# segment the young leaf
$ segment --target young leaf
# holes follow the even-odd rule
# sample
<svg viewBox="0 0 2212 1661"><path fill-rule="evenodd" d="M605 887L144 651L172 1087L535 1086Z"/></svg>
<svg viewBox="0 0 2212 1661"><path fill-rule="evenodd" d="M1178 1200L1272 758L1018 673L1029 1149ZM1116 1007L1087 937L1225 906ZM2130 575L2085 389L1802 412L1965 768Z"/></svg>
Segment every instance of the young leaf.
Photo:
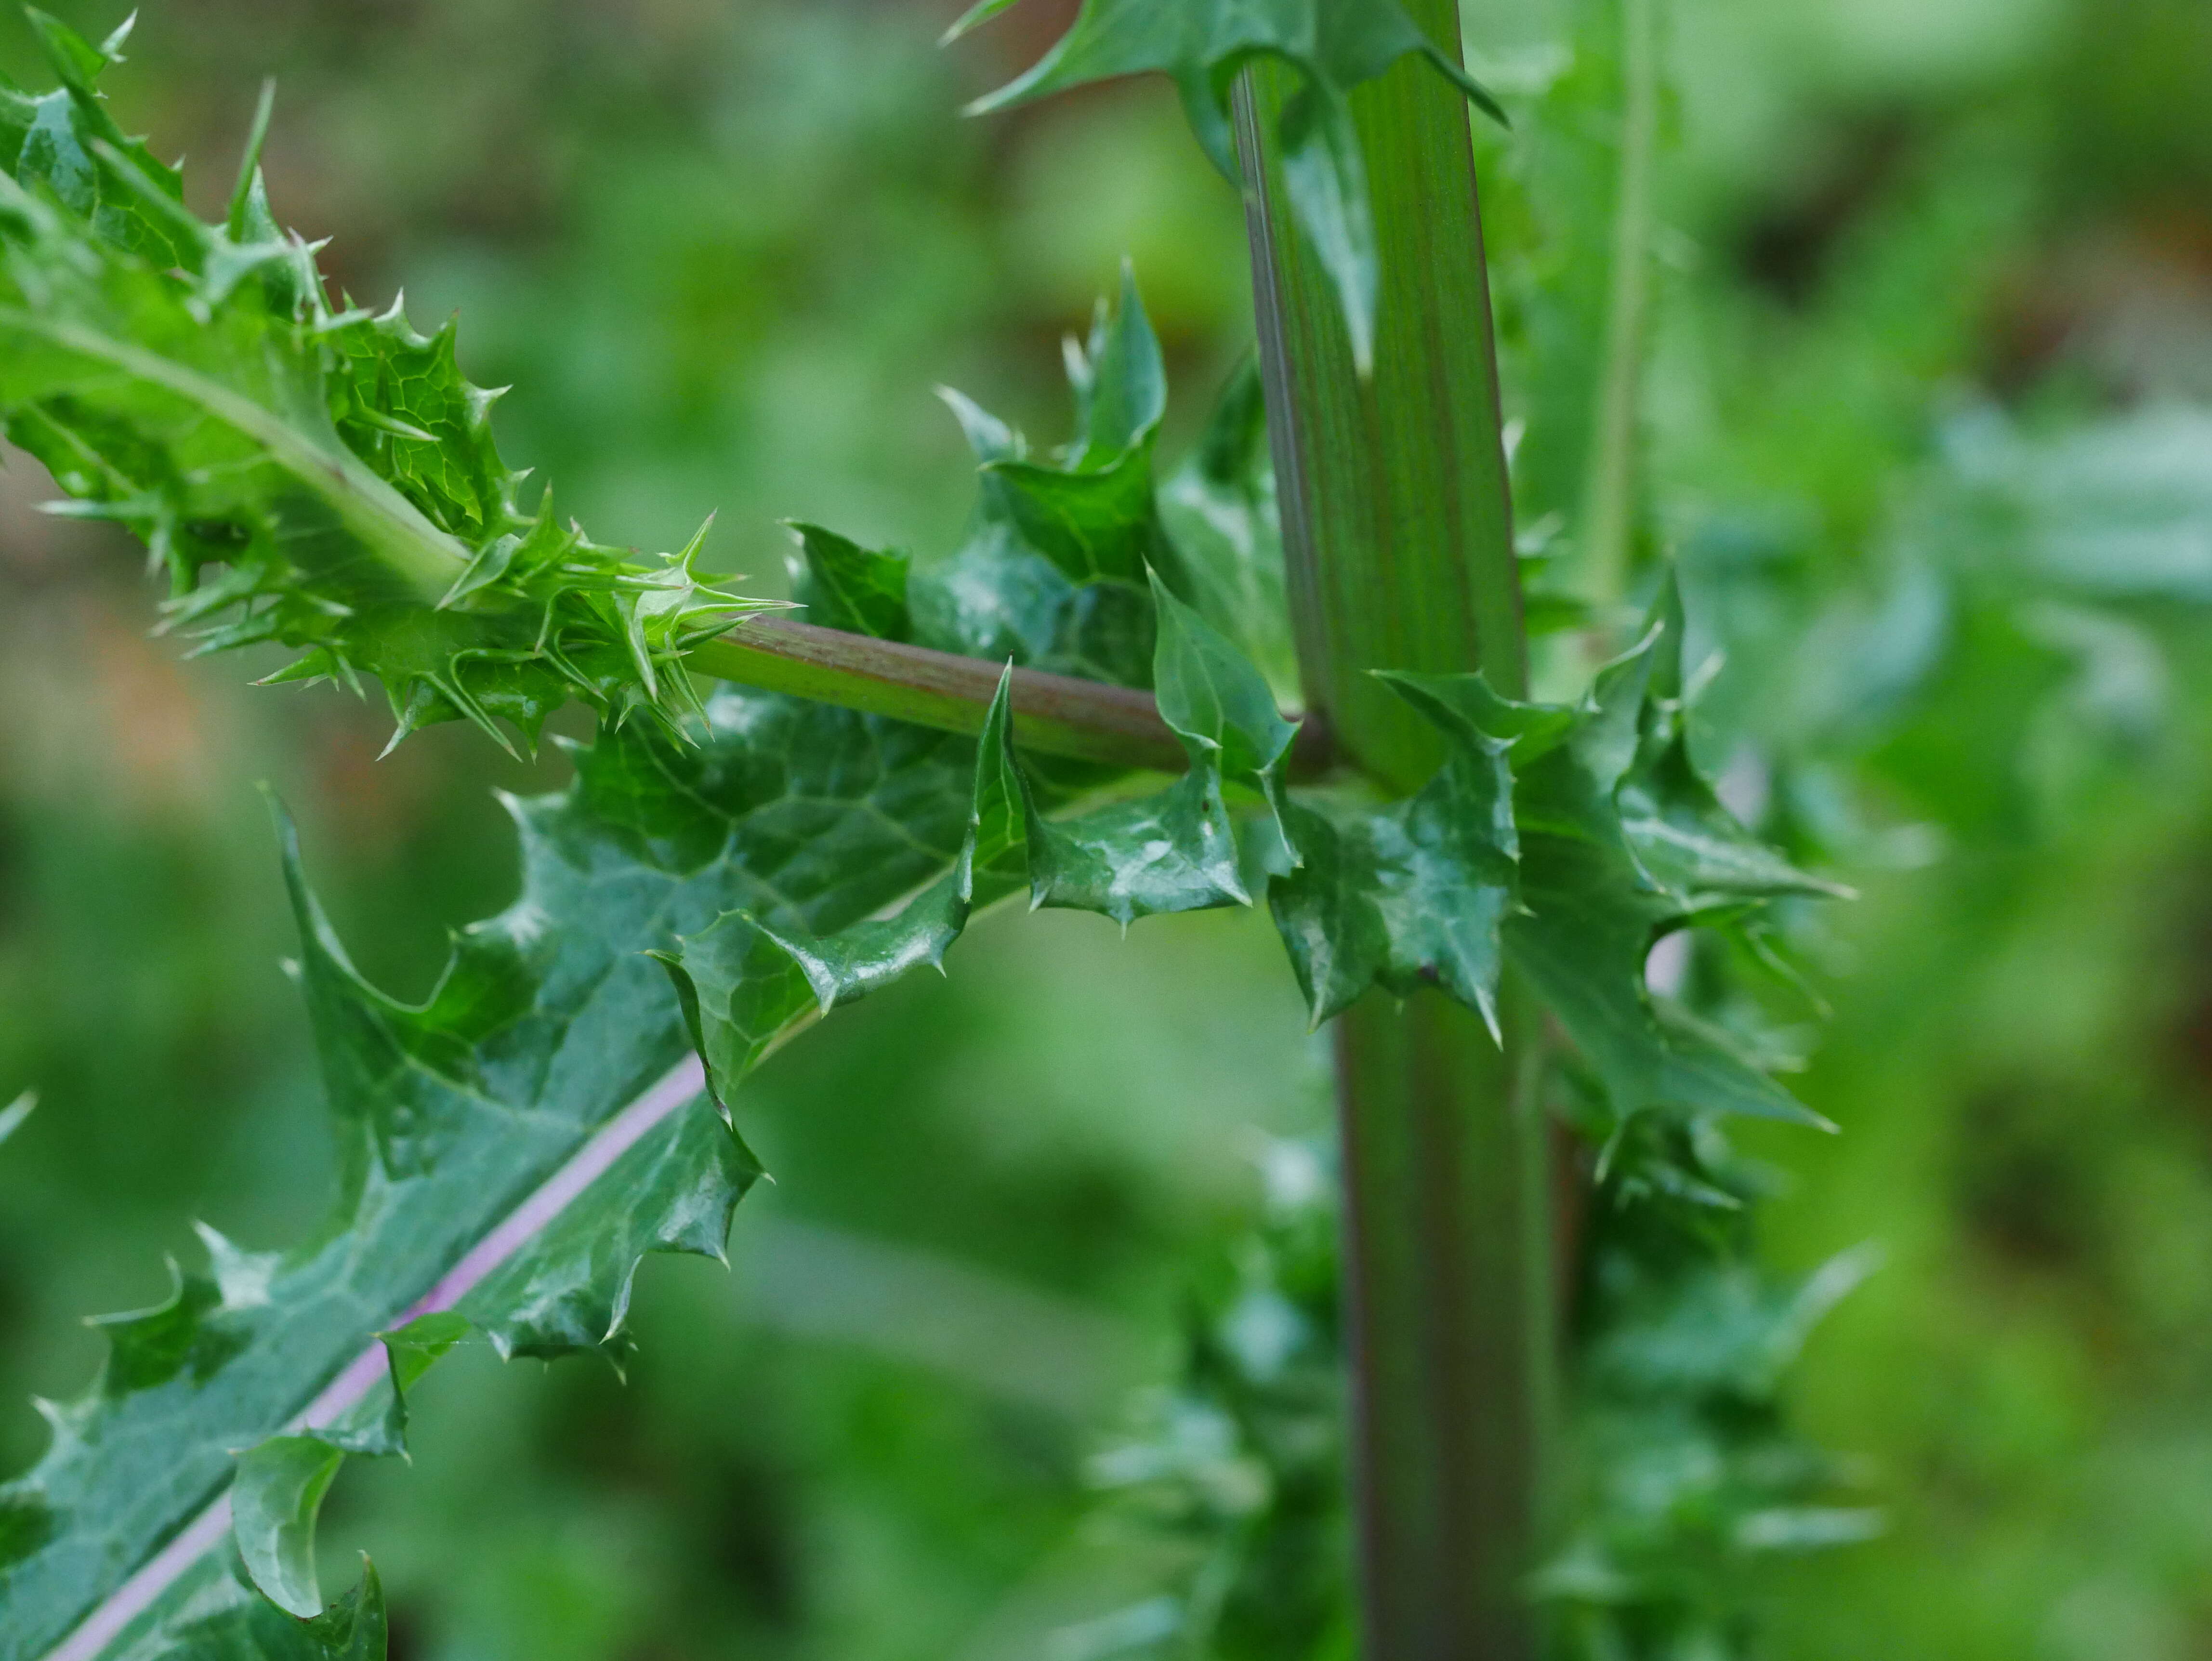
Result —
<svg viewBox="0 0 2212 1661"><path fill-rule="evenodd" d="M1068 370L1077 401L1077 441L1069 449L1069 461L1077 471L1111 463L1131 451L1151 443L1166 411L1167 389L1164 357L1139 296L1133 263L1124 259L1116 303L1109 307L1103 298L1097 304L1088 343L1080 350L1070 340L1066 349Z"/></svg>
<svg viewBox="0 0 2212 1661"><path fill-rule="evenodd" d="M1713 1031L1656 1007L1645 983L1645 961L1662 934L1784 893L1837 894L1837 886L1794 871L1734 822L1691 764L1682 727L1681 610L1669 582L1640 645L1600 672L1590 693L1541 751L1515 765L1516 818L1521 831L1522 915L1508 919L1504 930L1509 954L1602 1080L1618 1123L1654 1108L1735 1113L1824 1124Z"/></svg>
<svg viewBox="0 0 2212 1661"><path fill-rule="evenodd" d="M272 640L303 654L278 679L380 679L402 733L432 721L466 717L498 738L504 721L532 744L550 711L574 697L615 720L646 712L672 727L696 705L679 660L687 647L757 608L699 583L691 549L654 562L596 545L554 518L549 497L526 511L489 435L490 395L459 374L451 326L428 338L411 331L397 305L380 318L331 307L307 246L276 234L250 183L228 224L205 226L181 207L179 179L115 132L92 86L101 55L49 19L40 27L66 86L40 100L0 88L0 153L14 152L0 186L0 419L9 436L46 463L70 499L64 511L117 520L139 536L173 583L166 621L210 652Z"/></svg>
<svg viewBox="0 0 2212 1661"><path fill-rule="evenodd" d="M1158 348L1133 281L1126 271L1119 305L1099 312L1087 347L1069 342L1066 362L1076 406L1076 439L1054 462L1035 459L1024 437L957 394L946 395L981 464L978 502L963 542L949 557L920 565L908 580L914 641L966 655L1129 685L1149 683L1155 629L1146 573L1157 568L1179 587L1182 559L1163 525L1155 484L1154 450L1164 394Z"/></svg>

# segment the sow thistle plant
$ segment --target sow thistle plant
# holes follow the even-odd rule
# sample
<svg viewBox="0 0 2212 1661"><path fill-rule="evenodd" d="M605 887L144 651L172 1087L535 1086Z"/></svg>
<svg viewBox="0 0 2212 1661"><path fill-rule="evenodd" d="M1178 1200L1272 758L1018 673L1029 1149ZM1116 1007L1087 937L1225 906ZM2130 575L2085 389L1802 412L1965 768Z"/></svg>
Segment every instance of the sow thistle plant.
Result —
<svg viewBox="0 0 2212 1661"><path fill-rule="evenodd" d="M958 548L921 562L799 525L793 613L702 578L702 541L659 557L593 542L502 462L454 341L330 293L310 246L277 228L257 167L266 100L224 221L191 216L177 173L113 124L96 86L129 27L98 47L34 12L58 88L0 90L0 404L9 436L50 468L68 513L123 524L170 582L161 623L204 653L274 642L295 654L274 678L381 687L399 737L450 719L523 748L571 701L599 718L565 792L515 804L523 890L509 910L467 930L428 1000L402 1004L358 976L313 899L280 815L306 998L343 1158L330 1221L289 1251L248 1251L203 1228L208 1256L159 1307L102 1318L111 1353L84 1396L49 1405L50 1450L0 1494L0 1658L380 1657L386 1615L374 1567L326 1606L313 1562L316 1511L345 1457L404 1449L409 1390L471 1332L507 1356L623 1352L630 1283L648 1253L720 1254L732 1210L761 1172L738 1132L747 1070L813 1020L949 951L977 910L1014 897L1115 918L1266 904L1316 1023L1335 1023L1345 1115L1342 1276L1333 1183L1293 1183L1190 1329L1188 1371L1098 1469L1133 1519L1186 1539L1187 1575L1077 1636L1091 1649L1279 1658L1340 1652L1359 1630L1374 1655L1716 1656L1741 1640L1734 1578L1747 1553L1849 1537L1865 1516L1822 1507L1834 1473L1781 1423L1776 1392L1796 1344L1858 1266L1776 1289L1749 1265L1747 1209L1761 1184L1721 1133L1731 1115L1818 1124L1759 1064L1712 977L1774 952L1771 907L1838 892L1747 832L1691 759L1683 606L1661 573L1642 624L1571 701L1532 702L1466 123L1497 107L1460 67L1454 8L1429 0L1093 0L1048 58L984 107L1136 70L1172 76L1200 142L1250 202L1261 338L1190 458L1164 477L1156 449L1168 389L1133 277L1069 356L1074 436L1049 451L956 395L977 465L976 507ZM1692 927L1709 942L1691 999L1655 994L1645 969L1655 940ZM1569 1253L1569 1414L1555 1403L1553 1238ZM1547 1123L1571 1128L1578 1202L1555 1216Z"/></svg>

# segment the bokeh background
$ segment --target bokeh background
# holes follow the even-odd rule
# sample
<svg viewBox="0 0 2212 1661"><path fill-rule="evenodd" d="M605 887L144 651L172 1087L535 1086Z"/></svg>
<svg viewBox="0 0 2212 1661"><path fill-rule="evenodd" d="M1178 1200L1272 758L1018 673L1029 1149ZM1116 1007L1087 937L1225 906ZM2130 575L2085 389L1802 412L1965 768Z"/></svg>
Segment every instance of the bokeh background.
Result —
<svg viewBox="0 0 2212 1661"><path fill-rule="evenodd" d="M2193 0L1680 0L1671 8L1661 296L1649 397L1654 538L1680 555L1700 625L1729 652L1709 701L1710 752L1772 757L1770 818L1816 831L1866 897L1825 923L1818 978L1835 1013L1797 1086L1844 1134L1761 1141L1791 1184L1765 1214L1765 1253L1784 1272L1875 1239L1888 1263L1815 1337L1796 1384L1798 1415L1890 1513L1881 1540L1768 1572L1755 1587L1768 1656L2202 1661L2212 1650L2212 9ZM1259 1137L1326 1123L1321 1063L1264 917L1212 915L1119 932L1095 917L991 917L937 980L907 982L792 1046L748 1088L742 1123L779 1180L742 1208L728 1272L685 1259L647 1267L629 1376L460 1354L419 1391L413 1464L350 1468L325 1516L325 1572L368 1548L392 1590L401 1661L1030 1658L1146 1570L1089 1525L1083 1458L1170 1360L1182 1291L1252 1220ZM964 446L930 388L952 383L1044 435L1065 421L1057 342L1133 256L1179 387L1167 447L1178 449L1249 335L1242 218L1158 85L1118 86L981 123L955 112L1041 52L1072 8L1036 0L949 54L932 44L956 8L902 0L161 0L107 85L126 125L194 160L203 212L224 193L262 76L278 78L270 192L356 299L463 319L463 366L508 396L501 436L601 538L673 548L711 511L716 563L780 589L787 515L928 552L953 541L971 490ZM291 1239L319 1214L328 1165L304 1019L277 962L293 946L258 781L301 814L312 873L362 967L396 993L428 988L451 929L507 899L514 849L490 791L557 784L449 727L376 760L388 723L333 691L253 691L235 660L180 664L127 549L33 510L48 485L21 457L0 478L0 1097L35 1086L44 1105L0 1153L0 1469L28 1463L45 1434L27 1398L75 1393L100 1354L82 1315L158 1299L196 1216L255 1246ZM1578 6L1469 0L1468 47L1518 118L1483 144L1510 397L1539 414L1603 224L1604 56L1573 49ZM0 15L0 69L43 85L25 27ZM1517 462L1540 506L1547 427ZM51 5L96 37L112 7Z"/></svg>

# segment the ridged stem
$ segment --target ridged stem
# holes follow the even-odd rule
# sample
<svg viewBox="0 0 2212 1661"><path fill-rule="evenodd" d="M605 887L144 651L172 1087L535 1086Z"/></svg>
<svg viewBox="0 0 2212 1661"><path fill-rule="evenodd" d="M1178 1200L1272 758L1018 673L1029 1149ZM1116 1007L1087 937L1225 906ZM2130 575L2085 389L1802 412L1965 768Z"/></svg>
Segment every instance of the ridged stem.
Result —
<svg viewBox="0 0 2212 1661"><path fill-rule="evenodd" d="M1377 668L1486 672L1500 691L1520 693L1527 668L1467 104L1433 69L1409 60L1352 95L1374 205L1382 281L1372 376L1358 374L1333 287L1288 216L1272 152L1274 112L1294 89L1288 70L1264 62L1249 71L1237 94L1269 422L1283 512L1293 618L1308 703L1328 718L1346 759L1404 792L1424 782L1441 757L1436 738L1368 672ZM1519 1081L1511 986L1504 1051L1473 1013L1435 992L1398 1003L1373 994L1340 1019L1335 1033L1346 1189L1346 1285L1352 1394L1352 1457L1367 1661L1530 1661L1539 1644L1524 1580L1538 1554L1553 1363L1546 1135ZM1410 0L1407 8L1439 43L1458 50L1455 0Z"/></svg>

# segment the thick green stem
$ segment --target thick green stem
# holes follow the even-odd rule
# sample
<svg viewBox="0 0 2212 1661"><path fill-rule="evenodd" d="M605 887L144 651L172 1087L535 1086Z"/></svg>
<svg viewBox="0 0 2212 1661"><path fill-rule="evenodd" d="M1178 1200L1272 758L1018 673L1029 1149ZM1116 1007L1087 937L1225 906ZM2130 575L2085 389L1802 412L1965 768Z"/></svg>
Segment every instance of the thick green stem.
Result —
<svg viewBox="0 0 2212 1661"><path fill-rule="evenodd" d="M1589 596L1607 613L1616 608L1626 592L1632 553L1639 406L1650 298L1650 246L1654 220L1654 173L1659 113L1656 0L1621 0L1622 107L1602 374L1597 392L1582 511L1583 567Z"/></svg>
<svg viewBox="0 0 2212 1661"><path fill-rule="evenodd" d="M1482 668L1501 691L1520 693L1527 674L1486 271L1465 100L1431 69L1408 60L1352 95L1374 204L1382 282L1373 374L1358 375L1333 287L1285 213L1270 137L1290 76L1272 64L1255 67L1238 92L1269 419L1283 508L1293 618L1309 703L1326 715L1346 757L1402 791L1418 787L1441 758L1433 736L1367 672L1384 667L1448 672ZM1336 1033L1347 1195L1346 1289L1352 1372L1354 1466L1368 1661L1526 1661L1538 1648L1524 1579L1537 1554L1553 1357L1545 1136L1517 1084L1512 1026L1504 1054L1473 1014L1437 993L1395 1003L1374 994L1340 1019ZM1408 8L1438 41L1458 46L1455 0L1413 0Z"/></svg>

